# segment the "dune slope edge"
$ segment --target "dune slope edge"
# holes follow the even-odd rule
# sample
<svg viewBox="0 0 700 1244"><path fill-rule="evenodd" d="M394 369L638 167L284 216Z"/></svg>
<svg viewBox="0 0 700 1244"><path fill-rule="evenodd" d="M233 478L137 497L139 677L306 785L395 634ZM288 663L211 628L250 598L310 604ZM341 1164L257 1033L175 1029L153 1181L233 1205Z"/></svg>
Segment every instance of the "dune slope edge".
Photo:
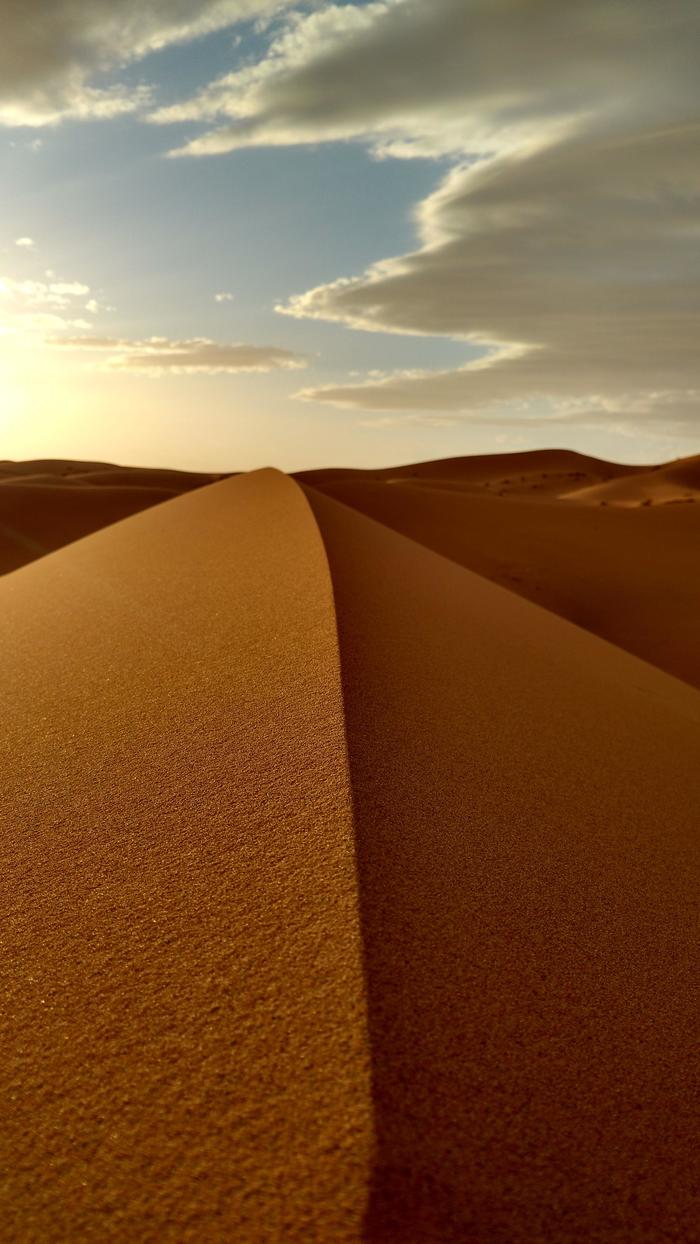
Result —
<svg viewBox="0 0 700 1244"><path fill-rule="evenodd" d="M335 591L355 817L378 1154L364 1238L386 1244L526 1244L545 1239L562 1244L652 1244L700 1240L695 1108L691 1086L698 1083L698 841L700 694L680 681L317 492L306 489L326 543Z"/></svg>
<svg viewBox="0 0 700 1244"><path fill-rule="evenodd" d="M372 1139L365 1001L358 922L355 863L333 601L325 552L313 517L297 484L267 470L206 488L138 515L22 569L0 583L1 685L4 711L0 848L3 874L2 1060L1 1213L6 1238L34 1241L343 1241L357 1238L366 1196Z"/></svg>

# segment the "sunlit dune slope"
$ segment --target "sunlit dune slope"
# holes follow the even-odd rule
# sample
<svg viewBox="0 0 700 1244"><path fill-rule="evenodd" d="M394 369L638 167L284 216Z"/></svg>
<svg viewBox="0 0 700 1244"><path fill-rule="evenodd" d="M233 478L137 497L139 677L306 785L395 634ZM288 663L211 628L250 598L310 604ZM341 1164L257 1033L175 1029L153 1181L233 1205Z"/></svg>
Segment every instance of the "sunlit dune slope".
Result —
<svg viewBox="0 0 700 1244"><path fill-rule="evenodd" d="M350 803L332 592L323 544L298 486L274 472L264 472L192 493L85 539L0 581L2 736L0 741L2 912L0 1215L6 1240L92 1242L356 1240L368 1176L370 1129L367 1045Z"/></svg>
<svg viewBox="0 0 700 1244"><path fill-rule="evenodd" d="M464 460L455 460L455 487L445 487L445 475L433 480L426 473L416 479L377 479L372 471L340 479L333 473L316 473L314 486L482 575L542 605L693 684L700 687L700 647L697 628L700 615L700 503L627 508L578 504L576 492L570 499L533 492L500 495L497 488L462 486L458 473ZM630 473L599 488L636 488L648 475ZM662 479L690 469L687 464L672 464L657 473ZM552 478L556 457L542 486L554 482L556 494L562 488L560 477ZM503 467L497 478L519 480L527 471L508 473Z"/></svg>
<svg viewBox="0 0 700 1244"><path fill-rule="evenodd" d="M208 484L218 477L178 471L112 467L108 464L74 462L58 460L38 460L24 463L0 462L0 574L13 570L38 557L121 519L193 488Z"/></svg>
<svg viewBox="0 0 700 1244"><path fill-rule="evenodd" d="M354 808L372 1056L377 1156L365 1237L373 1240L473 1244L601 1241L627 1243L700 1240L695 1109L688 1092L699 1071L696 1032L700 998L696 967L700 849L698 834L700 695L697 691L370 520L309 490L329 554L336 598Z"/></svg>
<svg viewBox="0 0 700 1244"><path fill-rule="evenodd" d="M606 505L641 506L693 502L700 502L700 457L696 456L632 475L579 489L568 494L572 500L593 504Z"/></svg>

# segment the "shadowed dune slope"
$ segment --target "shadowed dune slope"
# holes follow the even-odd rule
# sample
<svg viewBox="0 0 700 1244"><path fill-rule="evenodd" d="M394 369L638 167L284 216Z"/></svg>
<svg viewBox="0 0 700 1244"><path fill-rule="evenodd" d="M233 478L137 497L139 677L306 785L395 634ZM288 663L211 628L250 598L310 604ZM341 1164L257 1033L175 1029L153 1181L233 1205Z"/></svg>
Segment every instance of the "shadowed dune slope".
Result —
<svg viewBox="0 0 700 1244"><path fill-rule="evenodd" d="M669 505L630 509L593 507L566 500L489 494L469 489L446 489L440 481L402 481L392 484L366 477L339 481L319 478L317 486L330 495L470 569L584 627L694 685L700 687L700 645L697 638L700 613L700 505Z"/></svg>
<svg viewBox="0 0 700 1244"><path fill-rule="evenodd" d="M696 1105L691 1087L698 1083L698 839L700 696L696 690L310 489L309 494L327 546L336 600L355 817L378 1153L364 1239L389 1244L527 1244L544 1239L564 1244L693 1244L700 1239Z"/></svg>
<svg viewBox="0 0 700 1244"><path fill-rule="evenodd" d="M99 463L86 463L57 460L37 460L26 462L0 461L0 574L14 570L32 560L126 517L191 489L212 483L219 477L188 472L142 468L121 468Z"/></svg>
<svg viewBox="0 0 700 1244"><path fill-rule="evenodd" d="M371 1128L366 1021L351 817L333 600L323 543L300 488L276 472L260 472L190 494L112 527L6 577L0 584L2 735L0 743L2 910L0 1205L4 1239L48 1244L124 1242L341 1241L357 1239L369 1176Z"/></svg>

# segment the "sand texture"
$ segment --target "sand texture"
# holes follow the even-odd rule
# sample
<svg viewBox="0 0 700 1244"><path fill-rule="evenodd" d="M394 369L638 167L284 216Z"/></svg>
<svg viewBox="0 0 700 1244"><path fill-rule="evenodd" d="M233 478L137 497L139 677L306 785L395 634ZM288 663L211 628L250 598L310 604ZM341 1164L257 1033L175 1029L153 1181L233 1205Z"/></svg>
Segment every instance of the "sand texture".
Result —
<svg viewBox="0 0 700 1244"><path fill-rule="evenodd" d="M566 573L571 549L638 548L627 523L683 546L675 568L691 566L688 529L671 525L695 506L604 506L569 499L560 478L540 500L521 494L527 471L565 475L579 468L557 453L521 468L513 496L483 496L514 464L485 459L382 473L315 472L301 484L272 470L224 480L119 521L0 579L4 729L0 743L2 888L0 1213L5 1239L32 1244L283 1242L319 1244L700 1244L698 1135L700 691L610 641L601 622L577 626L542 592L544 608L469 566L473 526L494 565L529 513L554 563L550 587L581 601ZM585 459L578 478L581 490L620 482L615 468ZM638 603L638 649L662 641ZM583 567L584 586L605 596L613 584ZM677 610L693 608L691 593L675 596Z"/></svg>
<svg viewBox="0 0 700 1244"><path fill-rule="evenodd" d="M99 533L1 580L3 732L1 830L3 888L2 1031L0 1162L4 1177L0 1214L5 1239L21 1241L324 1241L357 1239L369 1164L370 1120L367 1036L342 701L331 585L320 535L298 486L272 471L211 486Z"/></svg>

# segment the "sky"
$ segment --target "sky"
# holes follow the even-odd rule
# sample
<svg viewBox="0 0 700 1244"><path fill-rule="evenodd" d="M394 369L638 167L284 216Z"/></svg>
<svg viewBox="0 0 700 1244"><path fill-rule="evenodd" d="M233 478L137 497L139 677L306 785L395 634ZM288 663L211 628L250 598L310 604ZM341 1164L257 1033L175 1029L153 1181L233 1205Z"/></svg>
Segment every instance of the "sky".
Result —
<svg viewBox="0 0 700 1244"><path fill-rule="evenodd" d="M623 462L654 462L700 452L700 10L696 0L114 0L23 0L3 14L0 88L0 458L56 457L220 471L275 465L287 470L336 465L374 466L474 453L561 446Z"/></svg>

